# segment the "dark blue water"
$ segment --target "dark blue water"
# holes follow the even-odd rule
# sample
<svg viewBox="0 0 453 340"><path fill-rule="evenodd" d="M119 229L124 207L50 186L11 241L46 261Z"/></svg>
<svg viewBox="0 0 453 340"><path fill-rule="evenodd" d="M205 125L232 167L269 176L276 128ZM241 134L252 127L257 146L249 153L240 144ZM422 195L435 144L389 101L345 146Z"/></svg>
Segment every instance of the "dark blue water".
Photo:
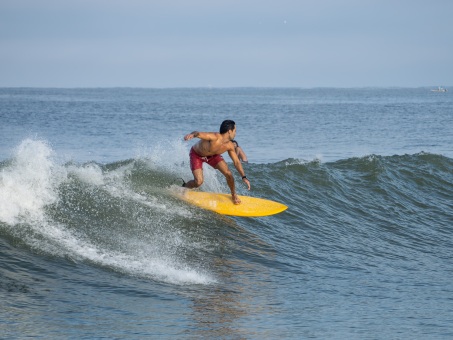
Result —
<svg viewBox="0 0 453 340"><path fill-rule="evenodd" d="M0 254L2 260L0 267L0 328L4 338L42 337L47 338L267 338L429 339L453 338L453 98L451 93L433 93L426 88L412 89L0 89ZM223 118L237 121L237 139L251 162L243 166L253 186L250 193L237 180L240 193L279 201L290 207L283 214L262 218L235 218L220 216L188 205L174 196L181 177L189 179L188 152L192 142L182 142L183 135L194 130L216 131ZM224 178L213 170L205 167L204 191L228 192Z"/></svg>

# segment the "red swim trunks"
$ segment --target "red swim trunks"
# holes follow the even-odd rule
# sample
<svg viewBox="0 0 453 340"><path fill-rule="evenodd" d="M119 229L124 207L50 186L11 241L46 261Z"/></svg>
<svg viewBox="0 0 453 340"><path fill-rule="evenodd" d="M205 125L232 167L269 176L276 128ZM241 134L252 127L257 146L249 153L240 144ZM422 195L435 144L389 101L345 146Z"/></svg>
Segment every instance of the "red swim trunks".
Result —
<svg viewBox="0 0 453 340"><path fill-rule="evenodd" d="M203 162L204 162L215 168L216 165L220 162L224 160L222 156L220 155L216 155L205 157L203 157L196 153L192 146L189 154L190 158L190 166L192 171L196 170L197 169L202 169Z"/></svg>

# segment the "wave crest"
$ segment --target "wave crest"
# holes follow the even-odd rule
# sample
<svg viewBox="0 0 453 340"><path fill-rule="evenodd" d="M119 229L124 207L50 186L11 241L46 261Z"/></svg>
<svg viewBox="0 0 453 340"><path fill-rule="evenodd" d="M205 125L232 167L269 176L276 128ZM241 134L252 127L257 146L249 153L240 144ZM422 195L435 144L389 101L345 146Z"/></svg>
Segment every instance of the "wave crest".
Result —
<svg viewBox="0 0 453 340"><path fill-rule="evenodd" d="M38 140L26 139L16 148L14 156L11 162L3 168L0 174L0 205L2 208L0 212L0 220L11 225L17 223L23 218L41 220L44 215L44 207L57 201L58 197L57 188L60 183L66 178L66 173L63 168L56 165L53 160L53 150L46 142Z"/></svg>

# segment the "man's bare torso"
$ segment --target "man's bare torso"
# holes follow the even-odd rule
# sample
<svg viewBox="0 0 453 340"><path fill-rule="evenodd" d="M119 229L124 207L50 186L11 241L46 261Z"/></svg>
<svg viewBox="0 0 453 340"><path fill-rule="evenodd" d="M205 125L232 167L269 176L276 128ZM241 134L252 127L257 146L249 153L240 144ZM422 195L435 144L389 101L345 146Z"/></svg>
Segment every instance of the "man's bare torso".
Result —
<svg viewBox="0 0 453 340"><path fill-rule="evenodd" d="M224 142L221 133L216 133L217 138L214 140L201 140L193 146L196 153L203 157L207 157L210 156L223 154L225 152L230 150L234 150L234 147L231 141Z"/></svg>

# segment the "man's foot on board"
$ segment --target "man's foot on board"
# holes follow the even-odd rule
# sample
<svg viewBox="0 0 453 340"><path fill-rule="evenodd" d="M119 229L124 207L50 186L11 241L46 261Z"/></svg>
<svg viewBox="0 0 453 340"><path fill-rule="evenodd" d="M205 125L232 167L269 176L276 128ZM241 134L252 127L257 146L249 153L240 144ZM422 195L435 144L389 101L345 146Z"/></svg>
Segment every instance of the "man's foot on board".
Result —
<svg viewBox="0 0 453 340"><path fill-rule="evenodd" d="M239 198L237 194L232 194L232 200L235 205L241 204L241 200Z"/></svg>

